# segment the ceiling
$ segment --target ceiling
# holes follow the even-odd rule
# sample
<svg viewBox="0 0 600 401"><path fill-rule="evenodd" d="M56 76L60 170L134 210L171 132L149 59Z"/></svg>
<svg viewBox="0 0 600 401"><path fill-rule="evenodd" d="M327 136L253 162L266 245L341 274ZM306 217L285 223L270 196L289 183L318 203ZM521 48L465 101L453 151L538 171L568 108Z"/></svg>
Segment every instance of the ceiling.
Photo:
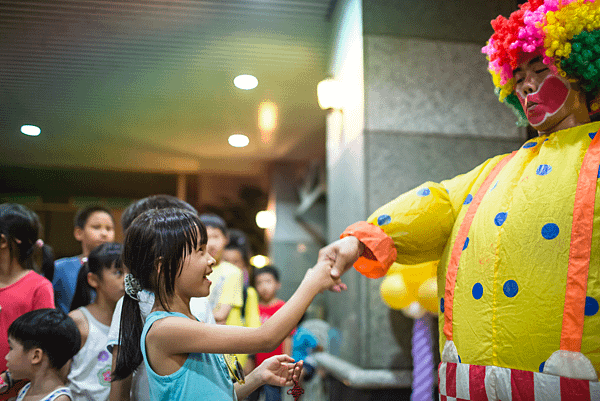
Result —
<svg viewBox="0 0 600 401"><path fill-rule="evenodd" d="M318 108L315 85L327 75L331 15L335 0L32 0L0 0L0 165L162 172L207 172L243 175L263 173L273 160L307 160L324 156L325 143L325 113ZM267 99L278 106L277 128L270 134L260 132L258 125L258 106ZM234 87L233 78L240 74L252 74L260 80L257 88L247 91ZM245 133L251 142L246 148L233 148L226 141L232 133ZM28 137L18 132L23 124L36 124L42 131L39 137Z"/></svg>

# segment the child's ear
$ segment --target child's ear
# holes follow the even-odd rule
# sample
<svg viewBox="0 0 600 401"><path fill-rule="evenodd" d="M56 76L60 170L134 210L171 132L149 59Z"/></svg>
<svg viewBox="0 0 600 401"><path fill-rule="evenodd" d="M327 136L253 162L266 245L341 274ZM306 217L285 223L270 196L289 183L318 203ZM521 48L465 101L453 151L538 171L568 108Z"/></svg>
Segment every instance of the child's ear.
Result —
<svg viewBox="0 0 600 401"><path fill-rule="evenodd" d="M95 289L99 286L99 277L95 274L91 272L88 272L87 277L87 281L90 286Z"/></svg>
<svg viewBox="0 0 600 401"><path fill-rule="evenodd" d="M79 227L75 227L74 230L74 236L76 240L80 242L83 240L84 232L83 228Z"/></svg>
<svg viewBox="0 0 600 401"><path fill-rule="evenodd" d="M8 241L5 235L4 234L0 234L0 248L8 248Z"/></svg>
<svg viewBox="0 0 600 401"><path fill-rule="evenodd" d="M281 282L277 281L276 284L276 291L279 291L281 287Z"/></svg>
<svg viewBox="0 0 600 401"><path fill-rule="evenodd" d="M42 362L42 361L44 354L43 350L40 348L34 348L29 351L30 362L34 365L39 364Z"/></svg>

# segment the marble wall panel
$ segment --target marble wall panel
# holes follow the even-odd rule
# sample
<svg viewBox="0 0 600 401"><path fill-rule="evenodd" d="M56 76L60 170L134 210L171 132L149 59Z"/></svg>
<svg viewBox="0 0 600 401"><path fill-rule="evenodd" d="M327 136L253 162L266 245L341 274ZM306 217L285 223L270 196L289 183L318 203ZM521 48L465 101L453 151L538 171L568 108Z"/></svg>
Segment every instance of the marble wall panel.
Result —
<svg viewBox="0 0 600 401"><path fill-rule="evenodd" d="M485 44L457 43L397 37L366 35L364 39L365 55L365 123L367 130L383 131L388 130L421 133L437 133L447 135L470 135L474 137L490 137L513 138L522 136L522 130L515 125L516 119L511 111L497 100L494 94L491 77L487 71L487 61L480 48Z"/></svg>

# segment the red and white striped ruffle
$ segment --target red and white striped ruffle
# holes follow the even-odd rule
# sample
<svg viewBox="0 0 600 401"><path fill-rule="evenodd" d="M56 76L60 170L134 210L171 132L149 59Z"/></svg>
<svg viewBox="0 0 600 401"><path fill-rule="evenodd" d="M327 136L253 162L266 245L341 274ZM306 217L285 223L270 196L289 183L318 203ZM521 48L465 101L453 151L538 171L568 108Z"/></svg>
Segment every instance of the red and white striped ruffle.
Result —
<svg viewBox="0 0 600 401"><path fill-rule="evenodd" d="M490 366L482 366L457 363L442 363L438 367L440 401L581 401L600 401L600 382L595 382L555 376L541 373Z"/></svg>

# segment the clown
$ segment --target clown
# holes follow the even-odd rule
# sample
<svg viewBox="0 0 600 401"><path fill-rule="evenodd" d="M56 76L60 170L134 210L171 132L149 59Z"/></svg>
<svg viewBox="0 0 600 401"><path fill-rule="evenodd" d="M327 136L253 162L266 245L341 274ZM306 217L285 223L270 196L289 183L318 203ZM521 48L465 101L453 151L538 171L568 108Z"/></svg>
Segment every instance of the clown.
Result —
<svg viewBox="0 0 600 401"><path fill-rule="evenodd" d="M352 266L368 277L383 277L393 262L410 265L439 260L437 273L438 285L441 363L439 370L441 399L489 400L532 399L565 399L581 400L600 399L600 311L600 191L596 190L600 173L600 122L592 122L593 115L600 110L600 3L593 0L529 0L508 18L500 17L491 22L495 32L484 49L499 100L512 107L522 124L529 123L540 134L509 155L502 155L488 160L470 172L439 183L427 182L377 210L366 222L358 222L347 228L339 240L322 249L319 257L334 260L333 275L337 277Z"/></svg>

